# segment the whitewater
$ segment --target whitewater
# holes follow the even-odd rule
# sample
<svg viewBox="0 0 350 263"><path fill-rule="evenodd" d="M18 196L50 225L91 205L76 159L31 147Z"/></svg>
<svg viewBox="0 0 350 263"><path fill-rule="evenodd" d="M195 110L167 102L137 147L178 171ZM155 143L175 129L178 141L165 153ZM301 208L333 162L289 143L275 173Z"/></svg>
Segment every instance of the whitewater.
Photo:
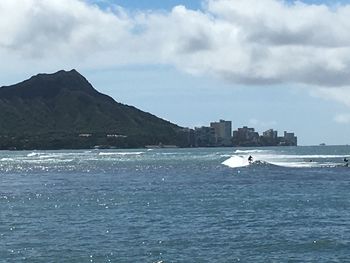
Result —
<svg viewBox="0 0 350 263"><path fill-rule="evenodd" d="M231 157L223 162L221 163L227 166L233 168L245 167L249 165L262 165L260 164L269 165L273 165L277 166L293 168L330 167L343 167L349 165L343 160L349 158L350 153L348 152L329 154L331 153L322 154L316 153L300 152L297 150L284 151L272 150L258 150L254 149L252 150L238 150L234 151ZM249 162L248 159L250 156L253 157L254 162Z"/></svg>

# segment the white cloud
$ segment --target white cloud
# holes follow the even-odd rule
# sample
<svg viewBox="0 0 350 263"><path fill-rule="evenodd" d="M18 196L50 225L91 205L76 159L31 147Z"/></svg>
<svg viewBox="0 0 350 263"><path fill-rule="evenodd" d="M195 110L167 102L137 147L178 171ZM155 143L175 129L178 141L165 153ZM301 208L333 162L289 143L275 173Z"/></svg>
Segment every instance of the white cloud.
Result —
<svg viewBox="0 0 350 263"><path fill-rule="evenodd" d="M350 114L339 114L335 116L334 121L340 124L349 124L350 122Z"/></svg>
<svg viewBox="0 0 350 263"><path fill-rule="evenodd" d="M91 65L96 61L98 62L100 54L107 53L111 51L120 50L122 54L127 48L125 41L130 35L129 31L132 26L130 20L121 13L100 10L97 6L89 5L77 0L52 0L48 1L42 0L2 0L0 4L0 54L2 58L1 68L7 68L10 61L16 64L13 66L26 64L29 68L33 64L64 64L68 65L71 63L76 64L88 60Z"/></svg>
<svg viewBox="0 0 350 263"><path fill-rule="evenodd" d="M322 98L326 100L331 100L339 102L346 106L350 107L350 88L348 87L337 87L332 89L328 88L316 88L312 90L311 94L314 96Z"/></svg>
<svg viewBox="0 0 350 263"><path fill-rule="evenodd" d="M350 4L332 8L322 5L309 5L298 2L291 4L278 0L207 0L203 10L189 10L182 6L174 7L170 12L146 11L131 14L119 7L102 10L88 1L72 0L0 0L0 43L1 69L14 68L37 65L51 65L94 67L134 64L167 64L174 65L181 70L195 74L212 74L235 83L251 84L292 83L326 87L350 87L350 21ZM331 92L334 98L339 96L338 90L334 88Z"/></svg>
<svg viewBox="0 0 350 263"><path fill-rule="evenodd" d="M253 118L249 120L249 124L253 126L254 127L255 127L263 129L270 129L271 127L275 127L278 123L275 121L269 121L259 120L255 118Z"/></svg>

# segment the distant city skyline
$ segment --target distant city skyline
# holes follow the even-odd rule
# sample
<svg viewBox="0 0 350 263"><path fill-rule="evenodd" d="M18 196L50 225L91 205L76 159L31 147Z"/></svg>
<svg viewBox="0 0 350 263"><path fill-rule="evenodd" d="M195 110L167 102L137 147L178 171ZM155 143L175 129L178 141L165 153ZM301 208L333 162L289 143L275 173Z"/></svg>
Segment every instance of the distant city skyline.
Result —
<svg viewBox="0 0 350 263"><path fill-rule="evenodd" d="M271 128L270 128L261 133L257 132L254 127L242 126L235 129L232 128L232 121L219 119L221 120L210 122L210 125L206 125L199 127L195 127L194 132L194 140L191 144L192 146L201 147L208 147L217 146L230 147L234 146L238 147L249 146L298 146L298 139L295 133L284 130L283 132L283 136L279 136L279 132Z"/></svg>
<svg viewBox="0 0 350 263"><path fill-rule="evenodd" d="M89 80L97 90L113 97L116 101L131 105L182 126L193 128L207 125L214 120L231 120L233 128L251 126L261 133L270 128L283 132L284 130L296 132L300 145L337 144L350 144L350 39L348 35L350 8L349 1L311 0L296 1L264 0L171 0L167 1L155 0L146 1L126 0L26 0L1 0L0 5L0 86L13 84L38 73L51 73L62 69L69 70L75 68Z"/></svg>

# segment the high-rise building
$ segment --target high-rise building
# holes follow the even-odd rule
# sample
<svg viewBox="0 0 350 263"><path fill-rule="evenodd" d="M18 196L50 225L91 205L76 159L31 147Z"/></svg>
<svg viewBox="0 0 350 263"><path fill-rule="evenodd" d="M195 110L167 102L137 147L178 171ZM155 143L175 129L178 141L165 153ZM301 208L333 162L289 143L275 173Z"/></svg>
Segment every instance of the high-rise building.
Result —
<svg viewBox="0 0 350 263"><path fill-rule="evenodd" d="M259 144L259 135L257 131L256 133L254 128L248 128L247 126L243 126L245 127L239 128L233 132L233 144L236 146L254 146Z"/></svg>
<svg viewBox="0 0 350 263"><path fill-rule="evenodd" d="M261 137L260 136L260 141L261 145L268 146L274 146L278 145L280 141L278 137L278 132L272 129L268 129L270 130L265 131Z"/></svg>
<svg viewBox="0 0 350 263"><path fill-rule="evenodd" d="M221 120L218 122L214 122L210 123L210 127L214 129L215 133L215 137L216 143L218 146L231 146L232 144L232 138L231 134L232 130L232 122L230 121Z"/></svg>
<svg viewBox="0 0 350 263"><path fill-rule="evenodd" d="M294 133L289 133L285 131L284 130L284 134L283 141L285 145L296 146L297 146L297 138Z"/></svg>
<svg viewBox="0 0 350 263"><path fill-rule="evenodd" d="M276 140L278 136L278 132L272 129L270 129L264 132L263 133L263 137L274 140Z"/></svg>
<svg viewBox="0 0 350 263"><path fill-rule="evenodd" d="M203 127L205 126L198 128L196 127L194 131L195 142L195 146L198 147L210 147L215 146L215 131L213 128L209 127Z"/></svg>

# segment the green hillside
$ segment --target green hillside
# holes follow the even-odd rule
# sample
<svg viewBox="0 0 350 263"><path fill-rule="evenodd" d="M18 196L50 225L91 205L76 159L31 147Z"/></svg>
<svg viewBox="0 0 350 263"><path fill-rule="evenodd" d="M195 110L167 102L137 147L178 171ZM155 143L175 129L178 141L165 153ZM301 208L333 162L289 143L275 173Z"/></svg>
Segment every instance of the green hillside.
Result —
<svg viewBox="0 0 350 263"><path fill-rule="evenodd" d="M7 149L13 148L20 149L53 149L76 148L90 148L97 145L105 147L141 147L152 144L171 144L179 146L187 146L186 133L183 128L155 116L132 107L117 102L110 97L96 91L88 81L75 70L68 71L62 71L52 74L40 74L18 84L0 88L0 149Z"/></svg>

